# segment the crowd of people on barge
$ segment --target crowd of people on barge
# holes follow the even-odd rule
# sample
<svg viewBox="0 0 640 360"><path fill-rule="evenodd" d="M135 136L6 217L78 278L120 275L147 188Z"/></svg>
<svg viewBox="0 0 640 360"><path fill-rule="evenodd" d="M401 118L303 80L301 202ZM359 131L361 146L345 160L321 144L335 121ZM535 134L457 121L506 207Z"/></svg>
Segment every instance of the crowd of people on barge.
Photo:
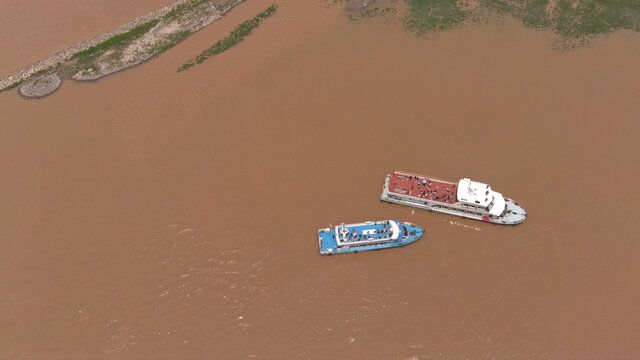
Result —
<svg viewBox="0 0 640 360"><path fill-rule="evenodd" d="M455 193L456 184L444 184L439 181L437 181L434 188L431 180L427 178L420 178L419 176L409 175L406 180L411 184L410 190L408 188L409 195L430 200L438 201L452 204L457 201ZM397 186L397 179L394 179L394 186ZM441 192L440 185L444 186ZM445 185L449 185L446 188ZM416 190L418 194L415 194Z"/></svg>

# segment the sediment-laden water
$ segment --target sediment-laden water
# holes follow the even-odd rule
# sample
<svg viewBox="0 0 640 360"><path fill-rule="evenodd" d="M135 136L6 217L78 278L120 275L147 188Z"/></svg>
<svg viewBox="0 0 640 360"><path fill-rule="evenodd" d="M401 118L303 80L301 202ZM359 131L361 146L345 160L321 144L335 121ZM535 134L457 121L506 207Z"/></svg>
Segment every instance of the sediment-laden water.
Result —
<svg viewBox="0 0 640 360"><path fill-rule="evenodd" d="M574 51L553 51L553 34L528 30L509 20L482 26L472 26L421 39L382 19L354 23L347 20L339 7L325 8L324 2L283 0L277 14L236 47L178 75L176 69L272 3L253 0L148 63L92 83L65 82L52 96L36 101L22 99L16 91L0 93L0 243L0 359L165 358L479 358L634 358L640 351L638 208L640 172L634 162L640 130L639 35L623 32ZM12 73L55 51L105 31L171 1L140 1L133 4L63 1L33 4L2 2L0 38L0 73ZM529 219L515 227L503 227L382 203L378 200L384 175L396 168L454 180L466 176L486 183L525 206ZM330 224L385 218L414 222L427 229L424 237L406 248L321 258L315 231ZM34 23L32 19L61 12L69 22Z"/></svg>

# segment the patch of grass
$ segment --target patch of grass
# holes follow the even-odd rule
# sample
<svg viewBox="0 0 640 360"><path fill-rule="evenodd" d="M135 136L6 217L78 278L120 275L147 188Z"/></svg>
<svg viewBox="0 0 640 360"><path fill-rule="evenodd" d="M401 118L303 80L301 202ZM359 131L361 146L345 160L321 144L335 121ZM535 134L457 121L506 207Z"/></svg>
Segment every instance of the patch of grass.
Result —
<svg viewBox="0 0 640 360"><path fill-rule="evenodd" d="M24 82L24 80L20 80L11 84L4 89L5 90L9 90L15 88L20 85Z"/></svg>
<svg viewBox="0 0 640 360"><path fill-rule="evenodd" d="M237 26L228 36L220 40L197 56L181 66L176 70L179 72L186 70L196 64L200 64L209 58L225 51L242 41L244 37L250 34L254 28L258 27L263 21L265 19L274 14L278 7L278 4L273 4L253 18L246 21Z"/></svg>
<svg viewBox="0 0 640 360"><path fill-rule="evenodd" d="M222 7L226 7L228 8L222 10L224 11L223 16L224 16L234 8L242 3L243 3L247 0L230 0L230 1L224 5ZM229 2L232 3L229 6Z"/></svg>
<svg viewBox="0 0 640 360"><path fill-rule="evenodd" d="M32 74L31 74L30 78L34 78L45 74L52 73L53 73L54 67L52 66L45 68L36 72Z"/></svg>
<svg viewBox="0 0 640 360"><path fill-rule="evenodd" d="M526 26L538 29L548 29L554 31L565 42L584 43L596 35L605 34L621 29L640 31L640 0L475 0L473 7L467 0L404 0L407 6L407 12L403 20L405 29L419 35L452 29L464 22L481 21L497 14L508 15L520 20ZM385 14L380 10L375 8L358 15L346 15L352 20ZM338 0L323 0L329 2Z"/></svg>
<svg viewBox="0 0 640 360"><path fill-rule="evenodd" d="M171 10L165 14L163 18L166 20L172 20L176 19L180 17L186 13L191 11L197 7L203 4L212 1L210 0L190 0L176 6Z"/></svg>
<svg viewBox="0 0 640 360"><path fill-rule="evenodd" d="M549 0L527 0L523 1L501 0L480 0L481 8L499 11L499 13L508 14L514 17L522 20L525 25L533 27L546 27L550 26L551 22L546 10L549 4Z"/></svg>
<svg viewBox="0 0 640 360"><path fill-rule="evenodd" d="M75 59L84 66L92 63L98 56L111 49L121 49L136 39L148 32L152 28L157 25L159 21L157 18L146 23L140 25L124 33L112 37L94 46L92 46L87 49L74 54L70 59Z"/></svg>
<svg viewBox="0 0 640 360"><path fill-rule="evenodd" d="M589 39L595 36L612 32L621 29L640 31L640 1L608 0L556 0L552 2L548 0L479 0L482 7L495 10L521 20L525 26L542 29L550 29L560 36L564 47L584 44Z"/></svg>
<svg viewBox="0 0 640 360"><path fill-rule="evenodd" d="M558 0L556 6L556 20L553 27L556 32L563 36L575 38L606 33L619 29L627 29L636 31L640 31L640 2L636 1L606 0L582 0L578 2L577 6L572 6L573 2L568 0Z"/></svg>
<svg viewBox="0 0 640 360"><path fill-rule="evenodd" d="M59 62L56 66L53 66L53 65L33 73L27 79L21 80L14 82L7 86L3 89L0 89L0 91L10 90L19 86L27 80L39 77L46 74L47 75L53 74L57 68L61 67Z"/></svg>
<svg viewBox="0 0 640 360"><path fill-rule="evenodd" d="M441 31L450 29L469 18L470 12L463 9L460 4L453 0L405 0L408 6L408 10L404 20L404 24L405 28L419 35L422 35L431 32Z"/></svg>
<svg viewBox="0 0 640 360"><path fill-rule="evenodd" d="M151 53L157 55L165 51L187 38L191 33L188 29L183 31L177 32L170 35L164 42L157 44L151 49Z"/></svg>
<svg viewBox="0 0 640 360"><path fill-rule="evenodd" d="M328 8L335 5L341 4L345 1L343 0L323 0L324 4L325 4L325 8Z"/></svg>
<svg viewBox="0 0 640 360"><path fill-rule="evenodd" d="M394 14L398 11L393 7L387 7L383 8L375 7L376 8L369 9L359 14L355 15L351 14L347 15L348 19L352 21L357 21L378 16L382 16Z"/></svg>

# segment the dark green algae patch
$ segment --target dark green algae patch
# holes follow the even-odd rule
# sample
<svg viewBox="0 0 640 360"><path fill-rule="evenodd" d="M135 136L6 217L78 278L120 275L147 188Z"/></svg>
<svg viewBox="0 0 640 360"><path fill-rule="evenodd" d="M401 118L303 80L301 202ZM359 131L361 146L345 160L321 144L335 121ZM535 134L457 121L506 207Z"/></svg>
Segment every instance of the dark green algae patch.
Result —
<svg viewBox="0 0 640 360"><path fill-rule="evenodd" d="M640 31L640 0L479 0L404 0L406 12L402 18L403 25L406 30L420 36L426 34L453 29L465 23L484 22L495 16L510 16L521 21L527 27L544 30L551 30L559 36L560 47L567 48L583 45L590 39L622 29ZM368 5L375 7L375 0ZM345 0L346 3L354 0Z"/></svg>

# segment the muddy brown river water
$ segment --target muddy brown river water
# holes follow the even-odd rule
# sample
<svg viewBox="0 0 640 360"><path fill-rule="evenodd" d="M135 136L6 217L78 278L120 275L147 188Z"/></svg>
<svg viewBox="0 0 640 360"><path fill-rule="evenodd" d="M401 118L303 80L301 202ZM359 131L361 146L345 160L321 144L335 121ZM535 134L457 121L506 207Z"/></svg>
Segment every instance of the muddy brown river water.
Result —
<svg viewBox="0 0 640 360"><path fill-rule="evenodd" d="M281 0L279 10L239 46L177 75L176 68L272 3L265 0L252 0L153 61L94 83L65 82L55 94L37 102L21 99L15 90L0 95L0 359L281 358L405 359L434 358L637 358L640 354L639 172L640 96L640 35L624 31L571 52L552 50L553 34L529 30L508 19L484 26L471 26L421 39L401 31L400 25L379 20L351 24L337 7L326 8L322 1ZM4 1L0 1L0 72L5 76L46 56L166 4L171 1ZM396 168L453 180L466 176L484 182L524 205L530 217L517 227L501 227L379 202L384 175ZM406 248L321 258L315 231L330 224L385 218L414 222L426 228L426 236Z"/></svg>

